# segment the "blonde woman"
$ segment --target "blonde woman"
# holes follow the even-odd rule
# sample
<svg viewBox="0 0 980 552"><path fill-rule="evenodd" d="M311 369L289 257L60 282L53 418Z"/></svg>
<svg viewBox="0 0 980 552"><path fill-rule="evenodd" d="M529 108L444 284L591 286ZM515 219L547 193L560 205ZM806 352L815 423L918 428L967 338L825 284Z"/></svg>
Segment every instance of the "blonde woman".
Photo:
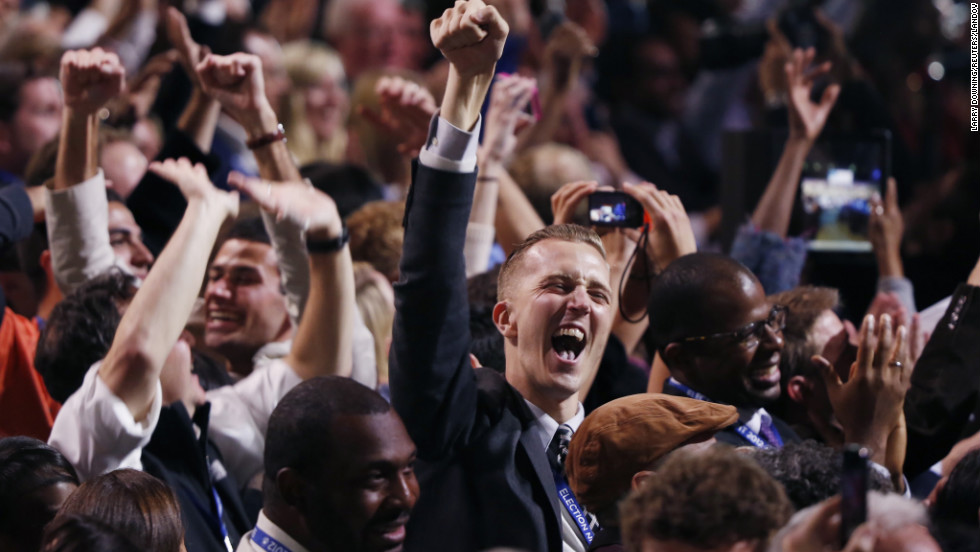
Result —
<svg viewBox="0 0 980 552"><path fill-rule="evenodd" d="M387 389L388 379L388 348L390 343L394 316L394 296L392 286L385 276L373 268L369 262L354 262L356 303L365 324L372 333L375 343L375 355L378 373L378 387L384 396L388 397Z"/></svg>
<svg viewBox="0 0 980 552"><path fill-rule="evenodd" d="M300 41L286 44L283 49L286 70L294 86L286 99L283 122L286 132L289 148L301 165L317 161L340 162L344 160L347 143L345 127L350 103L343 66L337 53L327 46L310 41Z"/></svg>

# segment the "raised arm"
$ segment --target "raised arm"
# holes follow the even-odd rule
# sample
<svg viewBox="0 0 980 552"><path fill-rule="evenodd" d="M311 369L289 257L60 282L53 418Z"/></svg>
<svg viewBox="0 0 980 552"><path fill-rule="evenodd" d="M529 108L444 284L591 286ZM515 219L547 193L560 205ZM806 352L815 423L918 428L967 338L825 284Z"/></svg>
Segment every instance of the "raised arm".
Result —
<svg viewBox="0 0 980 552"><path fill-rule="evenodd" d="M542 108L541 120L521 136L520 143L521 150L552 140L564 117L567 101L577 85L586 59L596 56L598 51L585 30L571 21L563 21L551 34L545 47L541 104Z"/></svg>
<svg viewBox="0 0 980 552"><path fill-rule="evenodd" d="M513 180L506 169L517 145L517 131L534 120L522 111L532 97L536 85L532 79L515 76L499 77L493 89L487 113L484 140L479 153L477 183L468 232L468 246L474 241L472 235L496 233L499 242L508 255L515 245L521 242L529 235L545 225L523 192ZM467 254L468 275L484 271L487 260L484 255Z"/></svg>
<svg viewBox="0 0 980 552"><path fill-rule="evenodd" d="M247 132L249 147L255 156L262 178L272 185L282 182L300 182L302 178L286 145L284 135L279 132L278 118L266 96L261 61L256 55L238 53L227 56L208 55L197 65L197 73L204 90L218 101L221 105ZM303 229L285 219L278 221L263 210L262 216L277 256L291 320L295 326L302 315L310 285L307 258L303 238Z"/></svg>
<svg viewBox="0 0 980 552"><path fill-rule="evenodd" d="M221 107L217 101L205 92L195 69L208 53L208 49L195 42L191 36L186 17L171 5L166 12L166 28L168 40L177 52L180 63L192 84L192 94L177 123L177 128L190 138L200 151L205 153L210 151Z"/></svg>
<svg viewBox="0 0 980 552"><path fill-rule="evenodd" d="M778 164L762 196L751 217L751 221L739 229L731 248L731 256L741 262L756 274L768 295L785 291L797 285L806 260L807 242L800 238L786 238L804 161L823 127L840 91L839 85L834 84L827 87L819 103L815 104L810 101L810 94L815 78L831 70L828 62L808 71L815 55L812 49L806 51L796 50L784 68L788 84L789 136Z"/></svg>
<svg viewBox="0 0 980 552"><path fill-rule="evenodd" d="M53 271L58 284L64 294L113 266L115 259L108 232L108 207L104 181L97 163L98 125L96 113L104 104L124 90L125 72L116 55L97 48L89 51L69 51L62 56L60 77L65 101L54 178L48 182L45 200Z"/></svg>
<svg viewBox="0 0 980 552"><path fill-rule="evenodd" d="M632 353L639 343L654 313L645 314L653 278L679 257L696 252L697 246L690 220L679 198L646 182L636 184L624 183L623 190L639 202L651 221L647 230L645 256L640 258L629 267L630 272L622 293L622 307L617 309L612 331L622 342L628 354ZM639 236L634 236L634 240L641 241Z"/></svg>
<svg viewBox="0 0 980 552"><path fill-rule="evenodd" d="M208 156L220 112L220 104L204 92L196 73L196 67L206 54L206 49L192 39L185 16L175 8L169 7L166 13L165 25L168 38L182 67L192 84L192 94L179 119L174 130L168 134L157 159L187 157L191 162L212 163ZM187 204L178 188L148 170L136 188L127 200L127 204L143 231L143 239L149 249L155 254L159 254L179 223Z"/></svg>
<svg viewBox="0 0 980 552"><path fill-rule="evenodd" d="M355 304L354 278L351 257L340 215L333 200L305 181L274 184L258 179L246 179L239 175L229 180L231 184L252 196L264 210L279 219L289 219L298 226L306 228L306 238L309 249L310 292L305 311L297 329L290 352L285 360L302 379L325 375L350 376L352 371L352 345Z"/></svg>
<svg viewBox="0 0 980 552"><path fill-rule="evenodd" d="M205 274L209 256L222 223L238 213L238 194L228 194L213 187L202 164L193 166L185 159L152 163L150 169L176 184L187 198L188 206L177 230L125 312L106 357L99 369L99 376L111 391L124 402L136 420L144 419L153 403L161 370L189 317Z"/></svg>
<svg viewBox="0 0 980 552"><path fill-rule="evenodd" d="M901 304L910 318L917 312L914 300L914 290L911 282L905 277L901 253L904 230L904 221L898 202L896 180L889 177L884 198L872 200L869 224L869 236L878 266L878 277L877 288L879 293L892 293Z"/></svg>
<svg viewBox="0 0 980 552"><path fill-rule="evenodd" d="M822 130L840 92L840 86L836 84L828 85L817 105L810 101L810 95L815 79L829 72L831 67L829 61L813 69L809 68L815 57L815 49L795 50L785 68L788 90L789 135L782 155L761 199L752 215L752 222L758 229L785 238L787 234L799 180L806 157Z"/></svg>
<svg viewBox="0 0 980 552"><path fill-rule="evenodd" d="M429 26L433 40L450 62L450 72L440 116L433 120L407 202L404 243L399 282L395 285L396 303L390 370L392 402L418 447L420 457L434 460L452 452L454 448L467 442L474 427L477 403L475 378L469 364L470 342L463 248L475 181L476 149L480 110L507 35L507 25L494 8L488 7L480 0L458 3Z"/></svg>

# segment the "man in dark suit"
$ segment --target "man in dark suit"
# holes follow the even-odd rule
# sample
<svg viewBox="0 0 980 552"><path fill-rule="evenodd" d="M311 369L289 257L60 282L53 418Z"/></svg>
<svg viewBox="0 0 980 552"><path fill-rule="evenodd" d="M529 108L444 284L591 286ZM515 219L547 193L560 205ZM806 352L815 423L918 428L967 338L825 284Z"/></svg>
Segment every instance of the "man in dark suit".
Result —
<svg viewBox="0 0 980 552"><path fill-rule="evenodd" d="M433 119L406 205L405 232L400 282L395 286L396 306L390 369L392 401L418 448L420 496L407 529L406 550L450 550L463 552L505 546L535 551L584 550L594 531L571 494L562 471L562 449L585 415L577 394L602 357L614 314L608 266L598 235L576 226L553 226L534 234L516 250L501 270L498 302L493 311L494 322L505 338L506 377L490 369L472 369L469 361L470 335L463 248L475 183L475 152L480 123L479 113L509 29L495 9L478 0L459 2L431 25L433 41L451 63L442 111Z"/></svg>
<svg viewBox="0 0 980 552"><path fill-rule="evenodd" d="M745 267L733 259L719 255L695 253L676 260L664 270L652 287L649 308L651 327L657 347L672 376L664 386L664 393L733 405L739 409L739 422L715 435L718 440L739 446L776 447L800 440L789 426L764 409L780 396L780 356L783 346L782 330L785 326L785 308L769 303L758 279Z"/></svg>

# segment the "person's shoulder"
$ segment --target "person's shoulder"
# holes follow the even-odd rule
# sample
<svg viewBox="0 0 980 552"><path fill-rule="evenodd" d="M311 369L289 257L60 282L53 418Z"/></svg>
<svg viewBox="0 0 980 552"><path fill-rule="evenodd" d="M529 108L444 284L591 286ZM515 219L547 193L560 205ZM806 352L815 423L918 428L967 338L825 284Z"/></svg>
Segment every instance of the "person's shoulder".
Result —
<svg viewBox="0 0 980 552"><path fill-rule="evenodd" d="M478 407L491 422L498 421L507 414L522 420L527 419L533 419L533 415L528 407L522 395L507 382L503 374L491 368L482 368L474 369L477 385L477 395Z"/></svg>

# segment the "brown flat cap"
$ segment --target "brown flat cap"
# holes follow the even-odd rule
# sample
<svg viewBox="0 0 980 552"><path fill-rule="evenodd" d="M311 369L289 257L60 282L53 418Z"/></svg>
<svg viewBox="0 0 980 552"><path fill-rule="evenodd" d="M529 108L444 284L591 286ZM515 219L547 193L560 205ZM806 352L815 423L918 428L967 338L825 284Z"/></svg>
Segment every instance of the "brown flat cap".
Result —
<svg viewBox="0 0 980 552"><path fill-rule="evenodd" d="M712 434L736 422L739 416L735 407L668 395L647 393L629 396L614 400L598 408L587 416L573 436L569 447L565 468L570 487L582 506L594 512L613 503L629 490L633 475L637 472L650 469L656 461L693 438L705 434Z"/></svg>

